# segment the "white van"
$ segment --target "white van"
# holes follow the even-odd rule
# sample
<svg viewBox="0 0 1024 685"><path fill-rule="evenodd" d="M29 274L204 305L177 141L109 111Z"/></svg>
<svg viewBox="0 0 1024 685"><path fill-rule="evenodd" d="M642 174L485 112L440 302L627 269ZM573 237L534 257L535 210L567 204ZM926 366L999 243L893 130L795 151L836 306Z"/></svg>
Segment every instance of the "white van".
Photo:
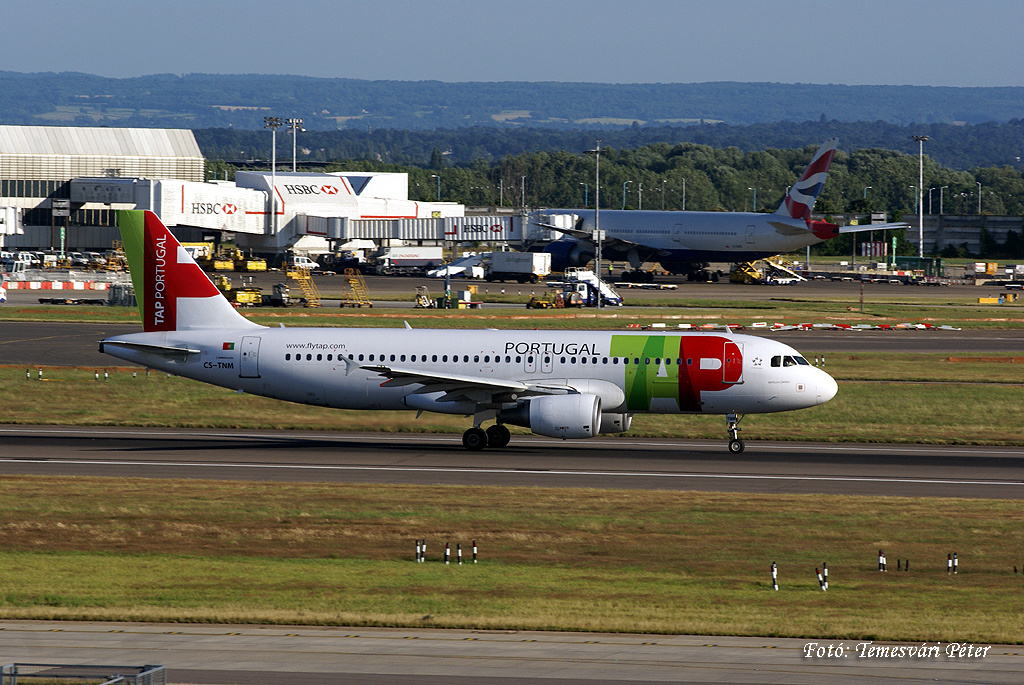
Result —
<svg viewBox="0 0 1024 685"><path fill-rule="evenodd" d="M308 257L304 256L295 256L289 259L290 265L295 268L306 269L310 269L310 270L319 268L319 264Z"/></svg>

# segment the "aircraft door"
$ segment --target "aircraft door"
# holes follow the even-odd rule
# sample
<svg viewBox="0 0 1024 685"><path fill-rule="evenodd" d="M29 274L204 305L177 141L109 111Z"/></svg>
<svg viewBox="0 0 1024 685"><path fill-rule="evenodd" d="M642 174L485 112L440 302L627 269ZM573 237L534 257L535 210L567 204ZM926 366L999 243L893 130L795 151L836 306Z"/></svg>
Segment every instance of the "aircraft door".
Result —
<svg viewBox="0 0 1024 685"><path fill-rule="evenodd" d="M243 336L241 342L240 365L240 377L245 378L259 378L258 361L258 354L260 342L260 337L256 336Z"/></svg>
<svg viewBox="0 0 1024 685"><path fill-rule="evenodd" d="M746 228L746 241L747 245L752 246L755 244L755 235L756 227L753 225L748 225Z"/></svg>
<svg viewBox="0 0 1024 685"><path fill-rule="evenodd" d="M542 364L541 367L542 372L548 374L552 373L553 367L553 356L550 354L545 354L541 359Z"/></svg>
<svg viewBox="0 0 1024 685"><path fill-rule="evenodd" d="M723 382L727 384L739 384L743 383L743 368L742 343L737 343L728 341L724 343L723 356Z"/></svg>
<svg viewBox="0 0 1024 685"><path fill-rule="evenodd" d="M672 236L673 241L677 244L682 245L683 241L683 228L681 223L676 223L673 229Z"/></svg>

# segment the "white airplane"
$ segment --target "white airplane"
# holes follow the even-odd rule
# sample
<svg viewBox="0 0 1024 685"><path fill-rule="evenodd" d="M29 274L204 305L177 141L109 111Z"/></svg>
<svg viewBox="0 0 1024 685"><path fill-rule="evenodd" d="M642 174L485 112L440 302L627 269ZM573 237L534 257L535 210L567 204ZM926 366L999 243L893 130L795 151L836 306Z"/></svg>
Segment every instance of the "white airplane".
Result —
<svg viewBox="0 0 1024 685"><path fill-rule="evenodd" d="M463 435L463 445L470 450L506 446L511 438L507 425L525 426L534 433L557 438L586 438L628 430L633 413L725 414L731 453L744 451L737 424L743 414L788 411L822 404L837 394L836 380L810 364L791 347L769 339L728 333L678 333L515 330L445 330L263 327L247 320L233 308L154 213L147 211L118 211L118 220L145 332L113 336L100 342L100 351L143 366L245 392L298 403L360 410L414 410L473 416L472 425Z"/></svg>
<svg viewBox="0 0 1024 685"><path fill-rule="evenodd" d="M906 223L841 226L811 218L811 211L822 190L838 142L837 138L829 138L820 148L777 210L772 214L749 212L705 212L602 210L599 216L599 227L605 234L602 244L603 259L626 260L634 270L630 280L651 280L651 274L639 271L645 261L659 262L668 272L689 275L691 279L706 280L713 277L707 272L708 262L746 262L794 251L849 232L906 228ZM545 218L534 223L564 233L568 237L551 242L544 250L552 253L552 269L557 271L572 266L585 266L596 254L594 210L552 209L537 213ZM560 227L549 217L560 214L574 216L572 228Z"/></svg>

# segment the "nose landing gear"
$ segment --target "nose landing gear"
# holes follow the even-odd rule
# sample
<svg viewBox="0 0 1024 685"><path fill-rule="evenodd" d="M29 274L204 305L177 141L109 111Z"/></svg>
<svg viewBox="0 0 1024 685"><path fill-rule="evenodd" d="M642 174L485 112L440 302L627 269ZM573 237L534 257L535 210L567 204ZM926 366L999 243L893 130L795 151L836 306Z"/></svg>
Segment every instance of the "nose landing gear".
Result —
<svg viewBox="0 0 1024 685"><path fill-rule="evenodd" d="M727 431L730 437L728 445L729 452L733 454L738 454L743 452L745 447L745 443L738 435L741 429L737 426L741 418L734 413L730 413L726 415L727 421Z"/></svg>

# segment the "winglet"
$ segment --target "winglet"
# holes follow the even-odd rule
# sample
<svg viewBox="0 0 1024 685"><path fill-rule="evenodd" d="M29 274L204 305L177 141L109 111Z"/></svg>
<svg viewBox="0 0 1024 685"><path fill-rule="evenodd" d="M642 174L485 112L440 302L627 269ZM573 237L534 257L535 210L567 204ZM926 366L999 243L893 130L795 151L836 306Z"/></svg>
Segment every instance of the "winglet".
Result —
<svg viewBox="0 0 1024 685"><path fill-rule="evenodd" d="M777 211L778 214L785 214L792 218L808 220L816 200L822 192L829 168L838 144L838 139L834 137L827 139L814 156L805 171L793 186L782 204Z"/></svg>

